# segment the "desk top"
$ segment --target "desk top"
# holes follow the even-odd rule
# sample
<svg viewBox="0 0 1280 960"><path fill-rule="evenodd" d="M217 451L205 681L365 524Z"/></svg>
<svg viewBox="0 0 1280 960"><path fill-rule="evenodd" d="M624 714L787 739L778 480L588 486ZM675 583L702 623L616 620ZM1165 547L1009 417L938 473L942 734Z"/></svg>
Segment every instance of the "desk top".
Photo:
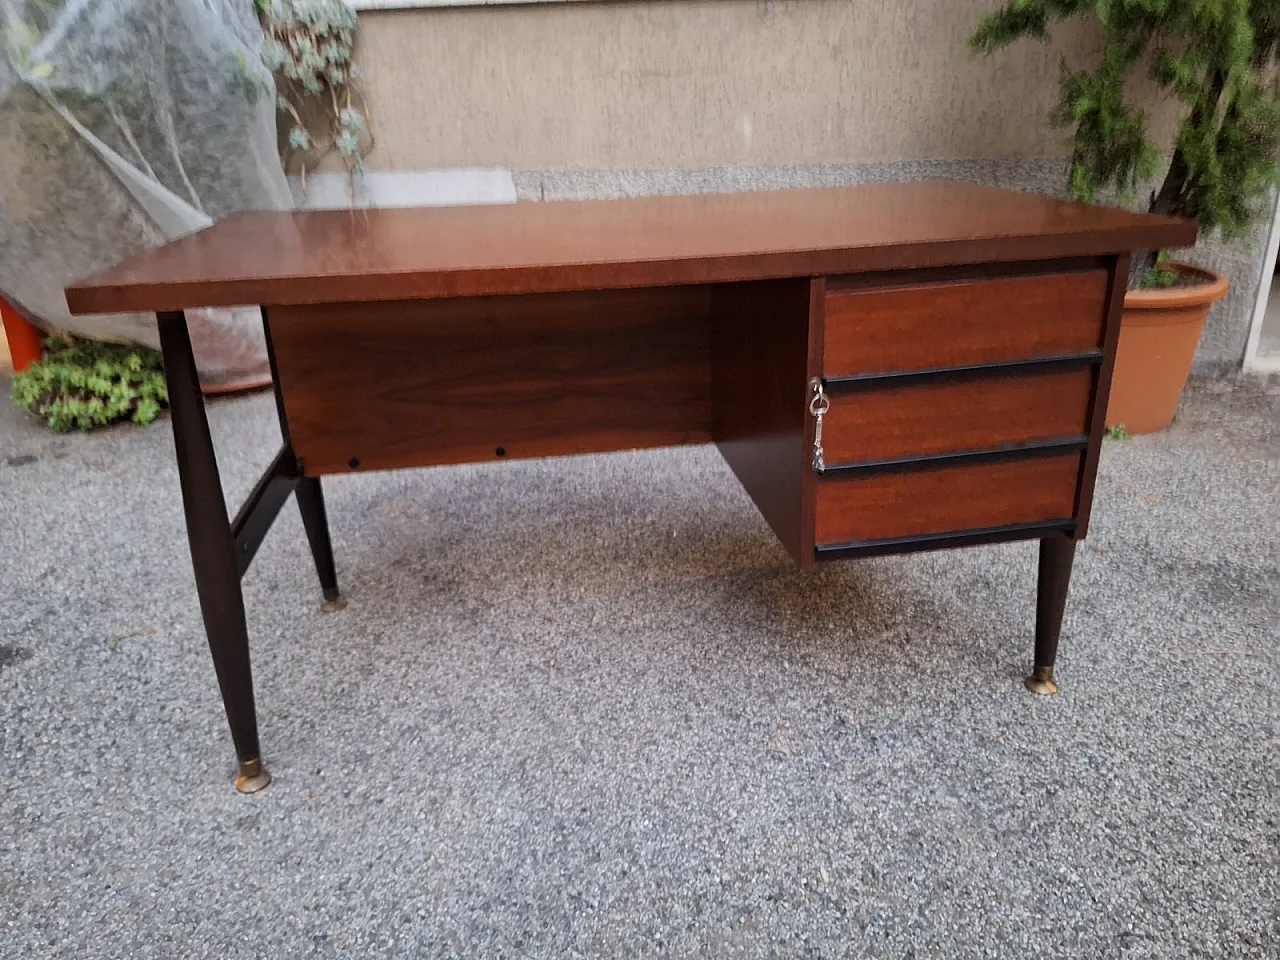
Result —
<svg viewBox="0 0 1280 960"><path fill-rule="evenodd" d="M1194 222L1059 201L1036 195L943 181L598 201L522 202L512 205L340 211L239 213L192 235L138 255L66 289L72 314L186 309L195 307L417 299L691 284L1121 253L1144 248L1189 246L1196 238Z"/></svg>

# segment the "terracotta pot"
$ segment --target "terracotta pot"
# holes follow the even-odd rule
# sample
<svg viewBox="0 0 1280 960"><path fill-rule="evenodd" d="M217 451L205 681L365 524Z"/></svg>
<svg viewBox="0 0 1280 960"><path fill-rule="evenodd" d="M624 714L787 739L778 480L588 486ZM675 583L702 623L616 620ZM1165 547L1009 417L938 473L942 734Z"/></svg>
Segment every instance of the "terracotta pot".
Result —
<svg viewBox="0 0 1280 960"><path fill-rule="evenodd" d="M252 391L270 387L272 383L272 376L268 373L264 375L252 375L226 383L212 384L201 384L201 391L204 396L218 396Z"/></svg>
<svg viewBox="0 0 1280 960"><path fill-rule="evenodd" d="M44 335L33 325L9 302L0 297L0 320L3 326L13 369L17 373L25 372L32 363L43 359L44 351L43 343Z"/></svg>
<svg viewBox="0 0 1280 960"><path fill-rule="evenodd" d="M1202 281L1193 285L1163 289L1131 290L1126 294L1118 346L1106 418L1107 427L1122 425L1133 435L1161 430L1173 422L1206 319L1213 304L1227 294L1228 280L1219 274L1186 264L1175 263L1171 266L1181 275Z"/></svg>

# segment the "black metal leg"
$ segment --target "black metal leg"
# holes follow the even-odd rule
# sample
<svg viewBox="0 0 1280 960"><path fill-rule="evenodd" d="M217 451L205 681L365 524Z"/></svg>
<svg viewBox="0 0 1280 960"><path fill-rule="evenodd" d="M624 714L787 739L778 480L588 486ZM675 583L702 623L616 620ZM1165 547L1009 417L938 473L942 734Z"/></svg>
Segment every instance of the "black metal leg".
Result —
<svg viewBox="0 0 1280 960"><path fill-rule="evenodd" d="M235 543L222 489L185 317L180 311L157 314L187 529L198 594L207 636L239 765L235 786L242 792L251 793L266 787L271 777L262 765L252 683L246 621Z"/></svg>
<svg viewBox="0 0 1280 960"><path fill-rule="evenodd" d="M339 592L321 484L318 478L300 477L294 491L306 532L325 600L321 609L325 612L336 612L345 608L346 600ZM280 427L286 446L291 446L289 426L276 360L268 309L262 306L261 311L265 341L272 377Z"/></svg>
<svg viewBox="0 0 1280 960"><path fill-rule="evenodd" d="M346 607L346 600L339 592L321 484L318 478L303 477L298 482L296 496L325 600L322 609L326 612L335 612Z"/></svg>
<svg viewBox="0 0 1280 960"><path fill-rule="evenodd" d="M1047 695L1056 693L1058 688L1053 676L1061 625L1065 609L1076 544L1075 540L1065 535L1057 535L1040 540L1034 667L1032 675L1025 680L1027 688L1035 693Z"/></svg>

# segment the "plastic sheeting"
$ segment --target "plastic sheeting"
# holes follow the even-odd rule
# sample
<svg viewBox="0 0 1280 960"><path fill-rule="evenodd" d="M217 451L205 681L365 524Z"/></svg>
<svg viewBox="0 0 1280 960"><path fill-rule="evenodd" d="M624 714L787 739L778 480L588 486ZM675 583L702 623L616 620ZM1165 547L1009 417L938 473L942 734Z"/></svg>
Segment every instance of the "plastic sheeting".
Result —
<svg viewBox="0 0 1280 960"><path fill-rule="evenodd" d="M250 0L0 0L0 290L48 327L96 338L159 345L154 317L145 315L69 316L62 291L66 285L129 256L204 227L238 209L290 209L291 195L277 156L274 80L260 58L261 32ZM193 343L203 382L209 387L242 385L269 379L260 316L255 309L190 311Z"/></svg>

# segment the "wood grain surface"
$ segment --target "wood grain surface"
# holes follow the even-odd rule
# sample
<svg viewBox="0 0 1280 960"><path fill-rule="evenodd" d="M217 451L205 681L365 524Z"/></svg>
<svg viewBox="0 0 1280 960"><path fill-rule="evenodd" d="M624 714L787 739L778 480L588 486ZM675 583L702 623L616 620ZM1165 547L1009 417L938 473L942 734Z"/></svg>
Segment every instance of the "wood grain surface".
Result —
<svg viewBox="0 0 1280 960"><path fill-rule="evenodd" d="M710 441L712 425L709 296L707 287L675 288L456 300L274 307L267 310L291 440L308 476L364 470L561 455Z"/></svg>
<svg viewBox="0 0 1280 960"><path fill-rule="evenodd" d="M917 381L903 386L875 387L870 383L850 392L833 392L824 427L825 460L829 466L939 453L982 449L1029 441L1085 434L1094 374L1093 366L1042 373L1003 373Z"/></svg>
<svg viewBox="0 0 1280 960"><path fill-rule="evenodd" d="M869 288L829 294L826 307L824 375L831 377L918 370L1023 360L1099 349L1108 287L1107 270L1094 270Z"/></svg>
<svg viewBox="0 0 1280 960"><path fill-rule="evenodd" d="M806 390L811 280L801 279L724 285L712 287L712 315L715 326L713 354L713 436L722 455L786 549L803 566L812 565L812 529L803 524L806 421Z"/></svg>
<svg viewBox="0 0 1280 960"><path fill-rule="evenodd" d="M172 310L203 306L301 304L452 297L706 283L1117 253L1139 248L1188 246L1197 234L1193 222L1070 203L1024 193L942 181L916 183L600 201L528 202L497 206L305 212L246 212L93 275L66 290L72 314Z"/></svg>
<svg viewBox="0 0 1280 960"><path fill-rule="evenodd" d="M820 545L832 545L1068 518L1072 516L1082 454L1072 453L957 467L871 474L864 477L824 477L818 484L815 540Z"/></svg>

